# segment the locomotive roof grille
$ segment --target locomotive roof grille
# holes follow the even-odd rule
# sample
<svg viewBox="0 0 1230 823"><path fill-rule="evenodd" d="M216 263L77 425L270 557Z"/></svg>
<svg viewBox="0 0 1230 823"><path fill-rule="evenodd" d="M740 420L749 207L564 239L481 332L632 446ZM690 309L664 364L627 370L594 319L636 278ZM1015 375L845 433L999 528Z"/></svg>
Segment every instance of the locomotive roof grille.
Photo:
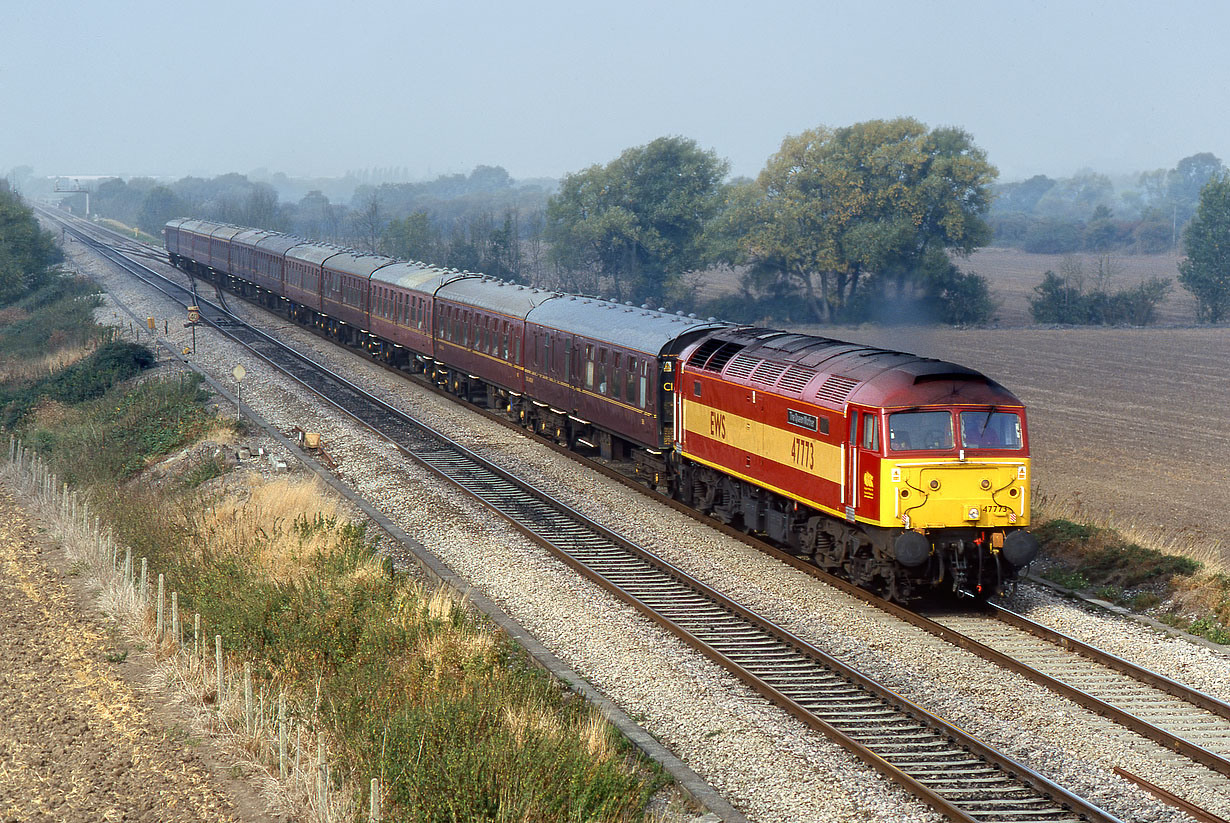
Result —
<svg viewBox="0 0 1230 823"><path fill-rule="evenodd" d="M801 392L816 374L813 370L796 365L792 365L786 371L778 384L780 388L797 392Z"/></svg>
<svg viewBox="0 0 1230 823"><path fill-rule="evenodd" d="M715 352L706 364L705 368L713 371L720 372L732 358L747 346L739 343L728 342Z"/></svg>
<svg viewBox="0 0 1230 823"><path fill-rule="evenodd" d="M750 379L752 372L760 363L764 362L763 359L754 357L742 351L732 360L727 368L727 374L745 379Z"/></svg>
<svg viewBox="0 0 1230 823"><path fill-rule="evenodd" d="M786 369L788 364L763 361L752 371L751 380L764 384L768 386L773 386Z"/></svg>
<svg viewBox="0 0 1230 823"><path fill-rule="evenodd" d="M704 369L706 363L715 351L723 345L724 341L717 338L710 338L700 345L693 353L688 361L688 365L700 369Z"/></svg>
<svg viewBox="0 0 1230 823"><path fill-rule="evenodd" d="M833 375L826 379L817 391L817 396L836 405L843 405L855 387L859 385L860 381L856 379L839 375Z"/></svg>

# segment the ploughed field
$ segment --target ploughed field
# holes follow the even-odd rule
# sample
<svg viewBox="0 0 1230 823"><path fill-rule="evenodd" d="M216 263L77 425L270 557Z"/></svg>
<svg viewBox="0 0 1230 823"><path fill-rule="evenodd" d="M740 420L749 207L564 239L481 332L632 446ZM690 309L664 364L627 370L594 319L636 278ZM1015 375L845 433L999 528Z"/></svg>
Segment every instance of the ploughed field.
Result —
<svg viewBox="0 0 1230 823"><path fill-rule="evenodd" d="M961 330L942 328L804 328L808 332L950 360L979 370L1011 389L1027 405L1036 489L1048 514L1071 515L1074 509L1095 522L1105 521L1158 548L1183 548L1201 559L1230 553L1230 356L1230 328L1026 328Z"/></svg>
<svg viewBox="0 0 1230 823"><path fill-rule="evenodd" d="M1034 254L1010 248L988 247L977 251L968 258L955 261L961 269L986 276L990 282L993 295L998 304L996 319L1000 325L1018 326L1032 323L1028 299L1049 269L1063 275L1062 268L1069 259L1080 263L1086 289L1093 289L1100 255L1081 253L1069 256ZM1147 255L1111 254L1109 258L1112 275L1103 287L1110 292L1131 288L1150 278L1171 279L1171 291L1157 308L1158 322L1164 324L1187 324L1195 321L1195 299L1178 284L1178 257L1171 253Z"/></svg>

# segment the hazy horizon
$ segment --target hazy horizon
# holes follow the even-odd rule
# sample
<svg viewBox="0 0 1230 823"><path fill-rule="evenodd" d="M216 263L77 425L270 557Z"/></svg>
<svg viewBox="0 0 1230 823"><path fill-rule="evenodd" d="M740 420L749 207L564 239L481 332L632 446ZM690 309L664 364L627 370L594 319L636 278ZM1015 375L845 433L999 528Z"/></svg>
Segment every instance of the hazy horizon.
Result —
<svg viewBox="0 0 1230 823"><path fill-rule="evenodd" d="M1008 182L1039 174L1065 178L1083 167L1114 175L1163 168L1200 151L1230 159L1230 115L1219 105L1230 78L1230 60L1220 42L1230 8L1214 2L1179 2L1161 14L1155 3L1027 3L1011 8L966 0L873 2L856 9L833 3L767 2L750 9L739 4L634 2L592 8L553 1L512 5L478 2L442 7L359 1L341 9L324 2L213 3L207 15L148 2L93 4L15 0L0 36L0 103L8 117L0 136L0 172L27 164L43 175L204 176L264 169L297 178L338 177L348 170L405 166L414 180L499 164L517 179L564 176L663 135L688 136L730 162L732 175L755 176L786 135L821 125L837 127L867 119L914 116L930 126L953 125L967 130Z"/></svg>

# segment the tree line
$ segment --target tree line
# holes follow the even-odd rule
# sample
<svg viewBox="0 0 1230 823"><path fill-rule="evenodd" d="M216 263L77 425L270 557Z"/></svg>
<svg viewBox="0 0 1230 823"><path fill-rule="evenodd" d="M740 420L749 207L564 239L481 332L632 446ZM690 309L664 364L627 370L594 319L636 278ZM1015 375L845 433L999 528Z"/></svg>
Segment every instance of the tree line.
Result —
<svg viewBox="0 0 1230 823"><path fill-rule="evenodd" d="M1225 167L1214 154L1203 152L1181 159L1174 168L1154 170L1116 181L1106 175L1086 170L1069 178L1054 179L1040 174L1023 181L993 185L994 202L988 217L996 245L1019 248L1030 253L1065 254L1077 252L1147 254L1176 250L1185 227L1196 212L1201 190L1211 180L1225 173Z"/></svg>
<svg viewBox="0 0 1230 823"><path fill-rule="evenodd" d="M1183 233L1190 243L1200 241L1200 193L1208 183L1225 180L1225 169L1212 154L1192 155L1170 169L1142 175L1136 198L1119 195L1139 221L1131 232L1115 221L1107 199L1114 185L1094 173L1057 181L1040 176L1018 183L996 185L997 171L967 133L957 127L930 128L911 117L863 122L840 128L820 127L786 137L755 178L729 179L729 163L687 137L663 137L626 150L611 161L568 174L554 188L549 181L517 182L500 166L486 166L421 182L372 182L356 186L348 204L334 202L319 188L282 202L273 183L234 174L161 183L150 179L107 180L93 193L92 208L155 234L172 217L189 216L284 231L413 260L627 302L710 314L741 322L853 322L900 319L965 324L987 323L997 309L987 279L956 264L979 247L1013 237L1013 215L1070 223L1090 208L1073 249L1061 244L1049 250L1097 249L1105 254L1123 242L1146 243L1169 208L1173 234L1180 218L1191 221ZM1151 323L1171 284L1161 280L1121 293L1087 285L1079 271L1048 272L1035 294L1038 322ZM1198 297L1202 319L1220 319L1226 313L1206 276L1183 271L1178 280ZM737 293L702 301L697 288L705 274L723 266L738 283Z"/></svg>

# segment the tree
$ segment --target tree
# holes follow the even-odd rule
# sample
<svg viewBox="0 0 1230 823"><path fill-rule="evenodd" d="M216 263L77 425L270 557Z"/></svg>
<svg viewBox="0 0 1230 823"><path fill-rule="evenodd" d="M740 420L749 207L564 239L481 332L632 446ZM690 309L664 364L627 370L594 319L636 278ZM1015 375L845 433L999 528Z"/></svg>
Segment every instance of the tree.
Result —
<svg viewBox="0 0 1230 823"><path fill-rule="evenodd" d="M799 285L816 318L825 323L838 316L864 280L872 279L882 294L893 283L900 297L906 285L921 282L924 263L937 254L966 255L990 240L990 230L984 218L990 204L990 184L997 172L966 132L952 127L931 130L913 118L864 122L836 130L820 127L786 139L756 180L761 195L751 206L753 213L742 246L748 260L765 277L782 276Z"/></svg>
<svg viewBox="0 0 1230 823"><path fill-rule="evenodd" d="M417 211L400 220L391 220L384 230L380 243L381 251L392 256L409 260L431 262L440 259L438 233L431 222L429 214L425 211Z"/></svg>
<svg viewBox="0 0 1230 823"><path fill-rule="evenodd" d="M702 237L705 226L719 208L719 186L729 167L714 152L702 149L692 140L680 137L663 137L643 146L628 149L606 166L594 166L565 177L557 194L548 201L546 234L551 243L551 260L562 268L594 271L609 279L615 299L661 300L680 284L683 272L702 266L706 257Z"/></svg>
<svg viewBox="0 0 1230 823"><path fill-rule="evenodd" d="M63 258L53 236L40 228L32 213L9 188L6 181L0 179L0 305L6 305L27 292L45 283L51 277L55 267Z"/></svg>
<svg viewBox="0 0 1230 823"><path fill-rule="evenodd" d="M1179 283L1196 298L1199 319L1215 323L1224 321L1230 313L1230 176L1220 173L1205 185L1200 194L1196 215L1186 228L1183 235L1187 258L1179 264Z"/></svg>
<svg viewBox="0 0 1230 823"><path fill-rule="evenodd" d="M264 183L258 183L253 185L244 201L241 220L244 225L271 230L279 230L283 228L276 190L271 185Z"/></svg>
<svg viewBox="0 0 1230 823"><path fill-rule="evenodd" d="M1175 168L1167 173L1166 180L1168 197L1174 211L1174 217L1179 225L1185 224L1195 212L1205 186L1211 180L1222 175L1225 171L1223 164L1216 156L1208 152L1203 152L1181 159Z"/></svg>
<svg viewBox="0 0 1230 823"><path fill-rule="evenodd" d="M353 213L351 218L360 243L366 251L372 252L376 251L386 223L383 206L378 191L372 190L362 202L360 210Z"/></svg>
<svg viewBox="0 0 1230 823"><path fill-rule="evenodd" d="M163 228L168 221L185 215L183 204L170 188L163 186L157 186L146 195L142 204L137 220L137 226L149 234L157 236L161 234Z"/></svg>
<svg viewBox="0 0 1230 823"><path fill-rule="evenodd" d="M995 186L995 198L994 207L997 212L1013 212L1032 213L1042 197L1056 185L1056 181L1044 175L1036 175L1026 180Z"/></svg>

